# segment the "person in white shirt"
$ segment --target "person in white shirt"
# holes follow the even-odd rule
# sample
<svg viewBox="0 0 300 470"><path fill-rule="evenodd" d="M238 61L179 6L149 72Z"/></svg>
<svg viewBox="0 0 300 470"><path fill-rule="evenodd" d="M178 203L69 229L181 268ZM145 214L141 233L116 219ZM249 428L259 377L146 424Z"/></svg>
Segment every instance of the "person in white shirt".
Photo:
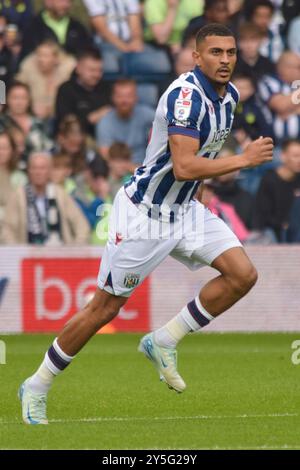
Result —
<svg viewBox="0 0 300 470"><path fill-rule="evenodd" d="M168 56L165 51L144 43L140 10L140 6L138 0L84 0L95 35L96 42L100 48L104 58L104 70L109 76L118 75L138 77L144 75L145 77L157 74L168 74L171 69L171 65Z"/></svg>

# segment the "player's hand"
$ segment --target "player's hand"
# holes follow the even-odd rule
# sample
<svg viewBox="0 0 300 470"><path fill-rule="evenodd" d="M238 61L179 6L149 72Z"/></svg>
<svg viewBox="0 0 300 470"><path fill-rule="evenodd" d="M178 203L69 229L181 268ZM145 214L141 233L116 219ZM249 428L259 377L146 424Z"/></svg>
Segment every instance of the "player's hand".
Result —
<svg viewBox="0 0 300 470"><path fill-rule="evenodd" d="M245 149L242 155L245 160L246 166L247 168L251 168L273 160L273 150L274 148L273 139L269 137L260 137L260 138L250 143Z"/></svg>

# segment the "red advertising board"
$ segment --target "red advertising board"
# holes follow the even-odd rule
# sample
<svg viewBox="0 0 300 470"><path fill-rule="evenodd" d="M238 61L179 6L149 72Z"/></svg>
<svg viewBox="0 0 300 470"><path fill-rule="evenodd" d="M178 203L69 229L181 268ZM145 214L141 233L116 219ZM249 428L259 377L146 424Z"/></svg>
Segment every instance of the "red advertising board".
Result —
<svg viewBox="0 0 300 470"><path fill-rule="evenodd" d="M92 258L56 258L52 259L42 258L30 258L22 260L22 308L23 332L58 332L70 318L88 302L96 288L99 259ZM150 282L148 278L138 287L122 309L119 314L110 324L103 328L100 332L111 332L124 331L139 332L148 331L149 327L150 307Z"/></svg>

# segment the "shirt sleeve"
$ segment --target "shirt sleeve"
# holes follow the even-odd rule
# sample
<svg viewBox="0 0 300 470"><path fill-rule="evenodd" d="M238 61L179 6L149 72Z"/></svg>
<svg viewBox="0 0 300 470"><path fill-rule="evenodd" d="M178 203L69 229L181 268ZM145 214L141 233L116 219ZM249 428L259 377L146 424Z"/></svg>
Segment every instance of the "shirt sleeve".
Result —
<svg viewBox="0 0 300 470"><path fill-rule="evenodd" d="M200 138L200 127L202 119L202 100L200 94L195 89L182 87L184 88L177 88L171 91L167 99L167 111L168 133L170 135L179 134L189 136L198 139Z"/></svg>
<svg viewBox="0 0 300 470"><path fill-rule="evenodd" d="M85 6L90 17L107 15L106 14L106 9L105 2L101 0L83 0Z"/></svg>

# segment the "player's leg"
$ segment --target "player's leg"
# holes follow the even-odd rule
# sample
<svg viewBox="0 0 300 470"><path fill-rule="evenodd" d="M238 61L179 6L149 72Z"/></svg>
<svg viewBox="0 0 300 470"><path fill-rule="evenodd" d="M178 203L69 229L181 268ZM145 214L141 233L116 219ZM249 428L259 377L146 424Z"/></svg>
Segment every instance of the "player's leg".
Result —
<svg viewBox="0 0 300 470"><path fill-rule="evenodd" d="M239 247L235 247L226 251L220 255L210 265L219 271L220 275L208 282L200 291L199 298L202 308L209 312L212 317L216 317L228 309L249 292L249 291L255 284L257 280L257 273L256 269L253 265L243 248Z"/></svg>
<svg viewBox="0 0 300 470"><path fill-rule="evenodd" d="M74 356L98 330L111 321L118 313L121 307L125 304L128 299L127 297L117 296L103 290L97 288L93 299L65 325L58 337L57 341L61 349L69 356Z"/></svg>
<svg viewBox="0 0 300 470"><path fill-rule="evenodd" d="M47 394L56 376L62 372L71 362L75 356L95 333L102 327L113 319L118 313L120 309L127 301L126 297L116 296L98 288L92 300L68 322L48 350L43 361L36 372L22 384L19 391L19 395L22 402L22 413L24 422L28 424L47 424L46 409L46 402Z"/></svg>
<svg viewBox="0 0 300 470"><path fill-rule="evenodd" d="M190 234L191 225L186 224L186 233L171 255L176 259L185 264L193 270L205 265L209 265L220 271L220 275L206 284L198 295L192 300L172 319L164 326L145 337L144 341L151 341L154 348L159 348L175 355L177 343L190 332L199 330L207 325L218 315L225 311L247 293L256 282L257 275L256 271L237 238L225 224L224 222L206 210L202 221L204 228L203 237L199 237L196 229L196 241L192 242L193 248L191 248L190 243L186 238L186 234ZM175 368L173 374L176 391L183 391L186 385Z"/></svg>

